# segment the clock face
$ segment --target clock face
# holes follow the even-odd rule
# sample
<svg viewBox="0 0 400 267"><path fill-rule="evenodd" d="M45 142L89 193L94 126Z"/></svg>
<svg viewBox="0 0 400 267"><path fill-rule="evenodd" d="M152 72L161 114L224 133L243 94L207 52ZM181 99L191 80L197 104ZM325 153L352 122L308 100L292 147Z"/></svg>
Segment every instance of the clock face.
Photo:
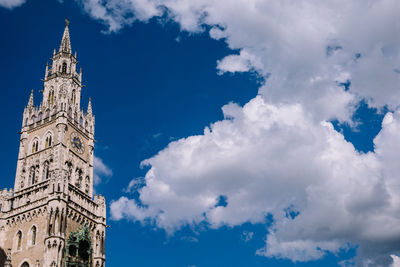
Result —
<svg viewBox="0 0 400 267"><path fill-rule="evenodd" d="M83 154L84 152L84 145L81 139L77 133L72 133L71 136L71 144L74 150L80 154Z"/></svg>

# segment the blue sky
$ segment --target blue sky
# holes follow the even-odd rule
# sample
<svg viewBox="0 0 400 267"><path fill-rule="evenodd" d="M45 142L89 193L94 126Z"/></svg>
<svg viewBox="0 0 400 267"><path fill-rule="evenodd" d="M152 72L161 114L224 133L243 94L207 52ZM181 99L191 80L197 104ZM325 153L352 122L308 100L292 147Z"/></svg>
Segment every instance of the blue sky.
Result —
<svg viewBox="0 0 400 267"><path fill-rule="evenodd" d="M22 114L32 88L35 93L35 105L39 102L46 62L60 43L65 18L69 18L72 45L83 71L83 107L91 96L96 120L96 142L95 154L98 159L97 173L102 181L94 188L108 201L108 228L106 242L107 266L339 266L351 266L355 262L365 266L391 266L391 255L398 254L400 247L393 241L400 236L398 210L399 181L396 160L400 138L396 130L400 119L396 109L400 103L398 70L400 66L399 39L398 20L391 11L399 6L391 0L369 8L360 1L350 5L340 1L344 19L335 17L337 5L313 4L306 0L296 13L292 5L256 4L263 11L253 16L246 1L239 1L236 6L228 1L224 8L205 0L189 3L166 1L162 8L154 1L25 1L0 0L0 52L3 128L1 135L1 187L13 187ZM363 21L371 21L375 28L364 29ZM358 12L365 14L355 22Z"/></svg>

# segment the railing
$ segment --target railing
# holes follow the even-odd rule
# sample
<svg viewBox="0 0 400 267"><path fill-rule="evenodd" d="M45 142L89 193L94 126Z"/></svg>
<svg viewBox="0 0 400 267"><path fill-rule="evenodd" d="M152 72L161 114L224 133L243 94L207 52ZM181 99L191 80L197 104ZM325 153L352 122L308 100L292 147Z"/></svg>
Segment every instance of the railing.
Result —
<svg viewBox="0 0 400 267"><path fill-rule="evenodd" d="M88 196L84 193L82 192L74 186L70 184L69 185L69 192L68 192L70 204L75 204L75 208L79 211L83 213L94 219L96 219L100 216L97 215L97 210L99 206Z"/></svg>

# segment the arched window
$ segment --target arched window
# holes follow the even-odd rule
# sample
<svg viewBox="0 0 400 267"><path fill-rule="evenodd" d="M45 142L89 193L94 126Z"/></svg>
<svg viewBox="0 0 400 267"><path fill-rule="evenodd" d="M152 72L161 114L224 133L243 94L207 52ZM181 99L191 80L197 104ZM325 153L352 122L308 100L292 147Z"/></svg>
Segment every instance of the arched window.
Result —
<svg viewBox="0 0 400 267"><path fill-rule="evenodd" d="M38 140L35 140L32 144L32 153L34 153L38 151L39 145L38 147L39 143Z"/></svg>
<svg viewBox="0 0 400 267"><path fill-rule="evenodd" d="M76 100L76 93L75 88L72 92L72 103L75 104Z"/></svg>
<svg viewBox="0 0 400 267"><path fill-rule="evenodd" d="M62 67L62 73L66 73L67 71L67 63L65 62L63 62Z"/></svg>
<svg viewBox="0 0 400 267"><path fill-rule="evenodd" d="M30 170L30 181L31 185L35 184L36 180L36 168L32 166Z"/></svg>
<svg viewBox="0 0 400 267"><path fill-rule="evenodd" d="M18 231L17 236L17 250L21 250L22 240L22 232L20 231Z"/></svg>
<svg viewBox="0 0 400 267"><path fill-rule="evenodd" d="M43 166L43 180L48 180L50 177L49 165L50 165L48 161L45 161L44 165Z"/></svg>
<svg viewBox="0 0 400 267"><path fill-rule="evenodd" d="M38 121L41 121L42 119L42 112L40 112L38 116Z"/></svg>
<svg viewBox="0 0 400 267"><path fill-rule="evenodd" d="M31 240L31 245L35 245L36 243L36 237L37 231L36 226L33 226L31 229L31 235L32 233Z"/></svg>
<svg viewBox="0 0 400 267"><path fill-rule="evenodd" d="M50 90L48 97L48 103L51 105L53 105L54 101L54 90Z"/></svg>
<svg viewBox="0 0 400 267"><path fill-rule="evenodd" d="M30 267L28 263L26 262L25 262L20 266L23 267Z"/></svg>
<svg viewBox="0 0 400 267"><path fill-rule="evenodd" d="M81 188L82 184L82 170L78 168L76 170L76 176L75 174L76 179L75 186L79 188Z"/></svg>
<svg viewBox="0 0 400 267"><path fill-rule="evenodd" d="M50 134L47 138L46 136L45 147L46 148L47 148L51 146L52 144L52 137Z"/></svg>
<svg viewBox="0 0 400 267"><path fill-rule="evenodd" d="M68 116L71 117L72 117L72 108L70 107L68 111Z"/></svg>
<svg viewBox="0 0 400 267"><path fill-rule="evenodd" d="M72 180L71 179L73 169L72 164L71 162L67 161L66 160L65 164L68 170L68 181Z"/></svg>
<svg viewBox="0 0 400 267"><path fill-rule="evenodd" d="M105 252L105 244L104 240L105 242L104 236L104 232L102 233L101 242L101 252L104 256Z"/></svg>

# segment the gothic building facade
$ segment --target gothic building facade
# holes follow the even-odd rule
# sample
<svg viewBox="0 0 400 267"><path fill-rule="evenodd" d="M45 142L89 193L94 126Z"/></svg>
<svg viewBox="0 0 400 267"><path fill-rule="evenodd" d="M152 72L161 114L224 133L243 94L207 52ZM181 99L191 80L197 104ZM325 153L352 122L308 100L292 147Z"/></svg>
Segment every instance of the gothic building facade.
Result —
<svg viewBox="0 0 400 267"><path fill-rule="evenodd" d="M59 50L54 50L50 65L46 65L43 90L41 90L43 96L39 106L35 106L32 90L27 106L24 108L14 189L5 189L0 191L0 266L24 267L85 266L101 267L105 265L105 242L106 214L105 197L93 193L93 171L95 119L90 99L85 113L81 107L82 71L77 71L77 56L72 53L68 23L67 19Z"/></svg>

